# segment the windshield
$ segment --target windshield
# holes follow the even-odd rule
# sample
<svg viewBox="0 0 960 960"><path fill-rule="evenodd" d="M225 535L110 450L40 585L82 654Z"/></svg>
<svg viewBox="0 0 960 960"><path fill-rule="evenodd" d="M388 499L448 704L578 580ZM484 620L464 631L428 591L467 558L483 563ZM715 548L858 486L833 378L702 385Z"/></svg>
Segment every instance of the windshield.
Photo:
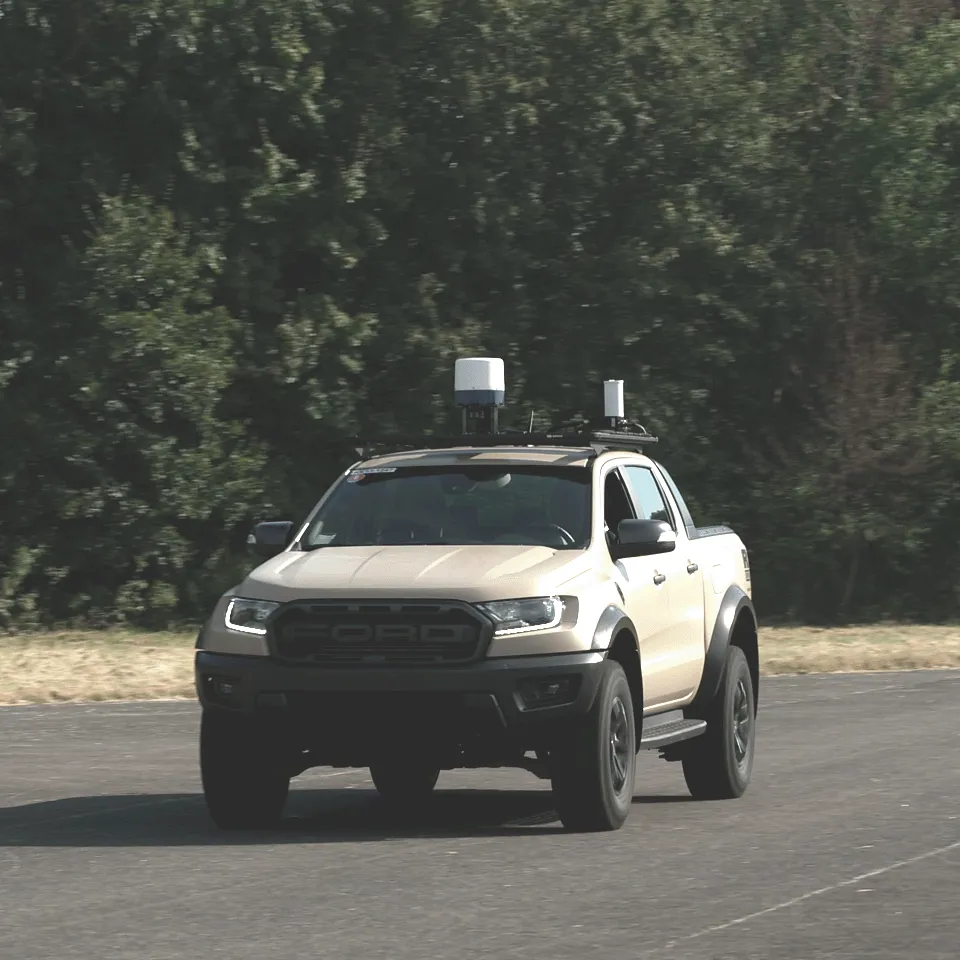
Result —
<svg viewBox="0 0 960 960"><path fill-rule="evenodd" d="M509 471L505 466L354 469L339 483L311 521L300 544L303 549L348 546L453 544L457 545L537 545L560 549L584 549L590 536L591 473L589 467L552 468L509 465Z"/></svg>

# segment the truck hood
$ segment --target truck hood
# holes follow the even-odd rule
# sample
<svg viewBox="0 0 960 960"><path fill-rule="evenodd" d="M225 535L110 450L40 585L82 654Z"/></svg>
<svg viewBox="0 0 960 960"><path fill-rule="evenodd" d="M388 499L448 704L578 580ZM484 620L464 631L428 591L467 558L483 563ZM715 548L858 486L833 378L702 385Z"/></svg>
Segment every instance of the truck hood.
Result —
<svg viewBox="0 0 960 960"><path fill-rule="evenodd" d="M233 591L234 595L281 601L315 597L346 598L417 598L460 599L472 602L551 594L591 569L586 551L558 551L546 546L408 546L324 547L308 552L284 552L260 565Z"/></svg>

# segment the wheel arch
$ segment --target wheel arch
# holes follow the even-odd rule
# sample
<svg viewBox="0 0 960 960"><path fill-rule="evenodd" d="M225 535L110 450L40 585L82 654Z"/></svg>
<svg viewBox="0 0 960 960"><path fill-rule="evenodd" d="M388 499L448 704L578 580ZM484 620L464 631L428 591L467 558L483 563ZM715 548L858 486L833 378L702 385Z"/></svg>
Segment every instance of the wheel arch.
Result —
<svg viewBox="0 0 960 960"><path fill-rule="evenodd" d="M730 639L730 644L738 647L743 651L748 663L754 690L754 715L758 708L760 679L759 670L759 650L758 631L755 613L752 604L748 607L744 607L738 614Z"/></svg>
<svg viewBox="0 0 960 960"><path fill-rule="evenodd" d="M686 709L687 716L697 716L709 706L719 688L728 650L731 645L741 648L747 660L754 689L754 711L759 705L759 650L756 613L751 599L742 588L732 584L727 590L720 605L706 654L703 673L700 685L694 699Z"/></svg>
<svg viewBox="0 0 960 960"><path fill-rule="evenodd" d="M600 617L594 636L593 648L605 651L606 657L620 664L623 669L630 687L638 745L641 737L643 722L643 677L640 653L636 628L630 618L615 606L608 606Z"/></svg>

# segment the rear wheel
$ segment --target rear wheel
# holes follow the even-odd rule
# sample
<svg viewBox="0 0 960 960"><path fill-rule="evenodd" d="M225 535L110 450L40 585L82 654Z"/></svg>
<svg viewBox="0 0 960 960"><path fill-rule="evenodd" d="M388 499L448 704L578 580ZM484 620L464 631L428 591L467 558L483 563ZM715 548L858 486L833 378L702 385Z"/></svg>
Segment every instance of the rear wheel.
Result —
<svg viewBox="0 0 960 960"><path fill-rule="evenodd" d="M290 777L279 761L264 730L250 717L204 709L201 720L200 741L200 759L202 783L206 805L215 824L223 829L254 829L272 826L280 820L288 796Z"/></svg>
<svg viewBox="0 0 960 960"><path fill-rule="evenodd" d="M370 766L371 777L378 792L385 801L398 806L409 807L425 801L430 797L438 780L440 767L423 759L398 756L378 761Z"/></svg>
<svg viewBox="0 0 960 960"><path fill-rule="evenodd" d="M713 800L738 798L744 794L749 784L754 756L755 710L755 696L749 666L743 651L732 645L728 650L720 686L714 699L702 716L707 722L707 730L702 736L691 742L682 762L684 777L691 794L696 799Z"/></svg>
<svg viewBox="0 0 960 960"><path fill-rule="evenodd" d="M596 698L589 714L578 724L569 740L561 744L551 752L552 782L555 807L563 825L569 830L586 831L608 831L620 829L629 814L635 785L636 735L632 698L628 681L621 665L608 659L603 665L603 672Z"/></svg>

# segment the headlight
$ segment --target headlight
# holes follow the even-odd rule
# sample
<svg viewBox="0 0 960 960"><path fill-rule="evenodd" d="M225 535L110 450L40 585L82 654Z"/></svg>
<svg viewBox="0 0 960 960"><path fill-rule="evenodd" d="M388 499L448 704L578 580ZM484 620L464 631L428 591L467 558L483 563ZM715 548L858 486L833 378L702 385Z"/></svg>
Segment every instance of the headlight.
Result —
<svg viewBox="0 0 960 960"><path fill-rule="evenodd" d="M280 605L276 602L235 598L230 601L225 614L225 624L230 629L241 632L265 636L266 630L264 622L275 609Z"/></svg>
<svg viewBox="0 0 960 960"><path fill-rule="evenodd" d="M481 610L495 621L495 635L515 634L528 631L555 627L559 624L564 610L564 603L560 597L546 597L492 602L478 605Z"/></svg>

